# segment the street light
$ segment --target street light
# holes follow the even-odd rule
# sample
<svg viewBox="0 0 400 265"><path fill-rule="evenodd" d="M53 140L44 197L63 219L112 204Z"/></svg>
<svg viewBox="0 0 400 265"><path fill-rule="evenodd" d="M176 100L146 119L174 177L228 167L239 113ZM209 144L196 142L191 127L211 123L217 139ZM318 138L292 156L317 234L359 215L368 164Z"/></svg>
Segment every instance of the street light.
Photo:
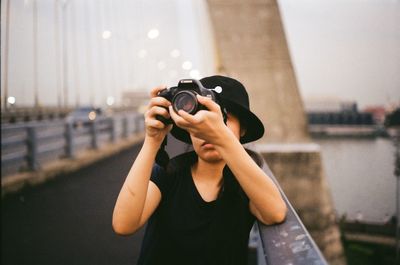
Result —
<svg viewBox="0 0 400 265"><path fill-rule="evenodd" d="M102 38L105 39L109 39L112 35L111 31L107 30L104 30L102 34Z"/></svg>
<svg viewBox="0 0 400 265"><path fill-rule="evenodd" d="M60 57L61 51L60 41L59 22L60 24L59 17L60 19L59 4L57 0L55 3L54 1L54 33L55 55L55 64L56 80L56 84L55 86L57 94L57 104L58 108L61 108L62 104L62 78L60 70L61 68L61 55Z"/></svg>
<svg viewBox="0 0 400 265"><path fill-rule="evenodd" d="M180 56L180 51L177 49L175 49L170 52L170 56L173 58L176 58Z"/></svg>
<svg viewBox="0 0 400 265"><path fill-rule="evenodd" d="M4 51L4 82L3 86L4 92L4 99L8 101L8 78L9 50L9 41L10 21L10 1L8 0L6 2L6 19L5 32ZM7 105L5 101L4 108L7 109Z"/></svg>
<svg viewBox="0 0 400 265"><path fill-rule="evenodd" d="M159 61L157 64L158 69L161 70L162 70L166 68L166 63L163 61Z"/></svg>
<svg viewBox="0 0 400 265"><path fill-rule="evenodd" d="M7 102L12 106L16 103L16 98L12 96L11 96L7 98Z"/></svg>
<svg viewBox="0 0 400 265"><path fill-rule="evenodd" d="M196 79L200 79L200 72L196 69L192 69L194 70L191 70L189 74L191 78Z"/></svg>
<svg viewBox="0 0 400 265"><path fill-rule="evenodd" d="M150 30L149 31L147 35L149 39L156 39L159 35L160 33L158 29L154 28Z"/></svg>
<svg viewBox="0 0 400 265"><path fill-rule="evenodd" d="M107 98L106 102L108 106L112 106L115 102L115 101L114 97L111 96L107 97Z"/></svg>
<svg viewBox="0 0 400 265"><path fill-rule="evenodd" d="M38 76L38 41L37 37L38 27L38 17L37 19L38 9L36 0L32 0L33 19L32 24L32 29L33 35L32 33L33 40L32 38L33 44L33 79L34 99L34 104L36 108L40 105L39 101ZM25 2L26 6L29 2Z"/></svg>
<svg viewBox="0 0 400 265"><path fill-rule="evenodd" d="M62 14L62 46L63 44L62 51L62 60L63 66L62 64L63 74L62 84L63 96L63 106L66 107L68 106L68 97L69 91L68 93L69 88L68 79L69 73L68 69L69 63L68 57L69 57L67 44L69 40L68 39L68 28L67 21L68 23L67 14L67 8L70 2L67 0L63 0L62 2L61 0Z"/></svg>
<svg viewBox="0 0 400 265"><path fill-rule="evenodd" d="M190 70L192 67L192 63L190 61L186 61L182 63L182 68L185 70Z"/></svg>

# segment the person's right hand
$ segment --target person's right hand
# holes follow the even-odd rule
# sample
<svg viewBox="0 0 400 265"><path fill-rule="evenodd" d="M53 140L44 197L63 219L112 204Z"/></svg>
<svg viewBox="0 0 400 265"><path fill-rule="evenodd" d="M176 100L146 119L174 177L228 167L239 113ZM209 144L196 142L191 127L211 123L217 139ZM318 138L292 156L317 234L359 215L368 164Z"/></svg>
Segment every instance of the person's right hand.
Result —
<svg viewBox="0 0 400 265"><path fill-rule="evenodd" d="M166 125L162 122L156 119L156 115L160 115L167 119L170 119L168 108L171 104L167 99L158 96L158 93L166 88L165 86L158 86L160 87L153 88L150 93L151 98L148 107L148 109L145 114L146 137L156 141L157 143L161 143L165 137L172 128L173 124Z"/></svg>

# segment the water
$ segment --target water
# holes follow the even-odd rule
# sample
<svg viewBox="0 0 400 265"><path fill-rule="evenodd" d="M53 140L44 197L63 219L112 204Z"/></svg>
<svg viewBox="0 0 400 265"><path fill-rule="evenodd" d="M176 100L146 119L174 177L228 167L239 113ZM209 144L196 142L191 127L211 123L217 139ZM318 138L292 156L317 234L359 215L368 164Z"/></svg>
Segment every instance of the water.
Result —
<svg viewBox="0 0 400 265"><path fill-rule="evenodd" d="M371 139L331 139L315 139L313 140L321 146L323 163L324 168L338 216L346 214L348 219L372 222L385 222L392 216L396 215L396 184L397 180L394 174L395 158L395 148L391 140L383 138Z"/></svg>

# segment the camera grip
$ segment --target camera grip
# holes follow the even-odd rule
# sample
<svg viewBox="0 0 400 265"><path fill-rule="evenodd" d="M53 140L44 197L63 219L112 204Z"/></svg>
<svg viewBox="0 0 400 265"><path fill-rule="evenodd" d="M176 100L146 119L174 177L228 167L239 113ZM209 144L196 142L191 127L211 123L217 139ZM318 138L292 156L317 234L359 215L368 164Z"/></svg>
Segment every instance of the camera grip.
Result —
<svg viewBox="0 0 400 265"><path fill-rule="evenodd" d="M172 119L168 119L164 117L161 115L156 115L156 119L162 122L166 125L172 124Z"/></svg>

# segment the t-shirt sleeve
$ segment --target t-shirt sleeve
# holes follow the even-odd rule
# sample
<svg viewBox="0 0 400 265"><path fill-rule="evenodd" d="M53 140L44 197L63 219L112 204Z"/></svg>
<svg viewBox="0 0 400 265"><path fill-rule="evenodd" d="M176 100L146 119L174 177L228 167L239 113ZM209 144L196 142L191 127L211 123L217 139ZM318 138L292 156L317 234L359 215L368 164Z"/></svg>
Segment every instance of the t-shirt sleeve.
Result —
<svg viewBox="0 0 400 265"><path fill-rule="evenodd" d="M165 196L167 194L169 185L168 181L169 179L166 172L164 168L155 163L153 166L151 175L150 180L160 189L162 196Z"/></svg>

